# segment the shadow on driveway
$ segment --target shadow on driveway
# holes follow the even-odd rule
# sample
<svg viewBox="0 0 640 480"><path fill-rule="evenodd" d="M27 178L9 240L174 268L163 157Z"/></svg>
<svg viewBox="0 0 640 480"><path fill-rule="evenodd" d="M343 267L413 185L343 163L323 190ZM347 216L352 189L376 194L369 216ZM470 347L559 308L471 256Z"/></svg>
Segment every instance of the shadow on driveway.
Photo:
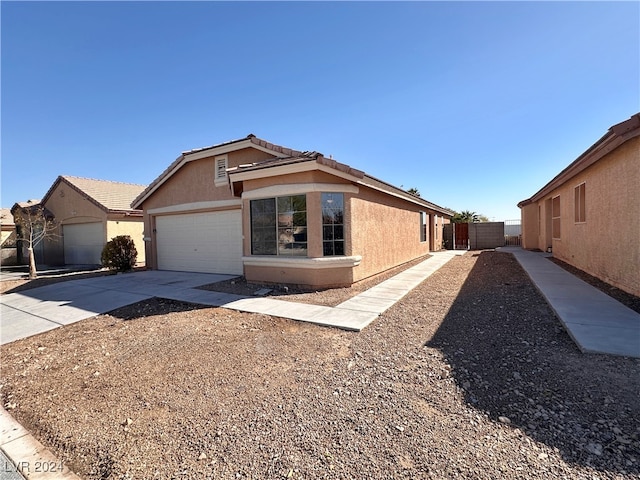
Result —
<svg viewBox="0 0 640 480"><path fill-rule="evenodd" d="M532 438L558 449L567 462L593 467L602 471L640 473L640 361L628 358L580 353L551 310L512 255L494 252L482 252L440 328L426 346L441 350L452 367L452 375L466 393L466 400L495 419L519 428ZM503 272L514 272L506 277Z"/></svg>

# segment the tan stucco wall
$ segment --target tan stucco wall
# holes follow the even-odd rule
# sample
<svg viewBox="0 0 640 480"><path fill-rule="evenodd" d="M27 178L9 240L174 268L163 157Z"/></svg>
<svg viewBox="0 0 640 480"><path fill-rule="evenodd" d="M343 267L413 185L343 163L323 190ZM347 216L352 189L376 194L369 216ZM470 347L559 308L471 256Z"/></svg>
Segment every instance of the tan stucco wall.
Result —
<svg viewBox="0 0 640 480"><path fill-rule="evenodd" d="M148 199L144 201L143 208L147 210L156 208L205 201L228 200L235 198L231 193L229 185L225 183L219 186L215 186L215 155L187 163L158 188ZM272 158L273 156L261 151L251 148L248 148L226 154L228 159L228 168Z"/></svg>
<svg viewBox="0 0 640 480"><path fill-rule="evenodd" d="M524 247L546 249L548 223L549 199L560 194L561 212L561 238L551 240L553 256L632 294L640 296L640 217L637 213L640 209L640 137L635 137L553 191L545 198L522 209L522 217L524 222L523 237ZM577 224L574 220L574 188L584 181L586 185L586 222ZM538 230L538 205L542 216Z"/></svg>
<svg viewBox="0 0 640 480"><path fill-rule="evenodd" d="M137 265L145 265L145 243L143 240L143 225L142 218L130 219L123 219L107 220L107 228L106 232L107 240L108 241L117 236L122 235L128 235L133 239L137 252Z"/></svg>
<svg viewBox="0 0 640 480"><path fill-rule="evenodd" d="M350 215L351 223L348 230L353 255L362 255L362 263L354 270L354 281L358 281L414 259L429 253L429 240L420 243L420 207L370 189L361 187L360 194L349 196Z"/></svg>
<svg viewBox="0 0 640 480"><path fill-rule="evenodd" d="M192 161L187 163L164 183L145 201L141 207L144 211L144 236L152 240L145 242L145 253L146 265L150 268L157 268L156 248L154 234L154 217L147 212L151 209L201 202L237 200L232 194L228 183L215 185L215 155L210 157ZM275 156L253 148L246 148L241 150L227 153L227 164L229 168L273 158ZM192 213L199 210L185 210L179 213Z"/></svg>

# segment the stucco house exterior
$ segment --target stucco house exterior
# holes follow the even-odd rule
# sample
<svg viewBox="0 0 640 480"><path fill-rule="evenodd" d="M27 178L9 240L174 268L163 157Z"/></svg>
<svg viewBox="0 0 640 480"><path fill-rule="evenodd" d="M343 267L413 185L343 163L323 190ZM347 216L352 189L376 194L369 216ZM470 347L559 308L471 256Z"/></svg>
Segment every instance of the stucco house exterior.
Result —
<svg viewBox="0 0 640 480"><path fill-rule="evenodd" d="M125 183L68 176L59 176L39 203L52 215L56 223L55 237L45 240L36 253L36 262L48 265L100 264L102 250L107 241L118 235L130 235L134 241L138 252L137 263L144 264L145 255L142 211L130 208L131 201L144 190L145 186ZM21 208L27 204L19 203L14 206L14 214L19 214ZM23 256L25 263L27 258Z"/></svg>
<svg viewBox="0 0 640 480"><path fill-rule="evenodd" d="M607 133L530 198L520 202L522 229L522 246L526 249L538 249L552 252L553 256L629 293L640 297L640 115L636 114L627 120L611 127Z"/></svg>
<svg viewBox="0 0 640 480"><path fill-rule="evenodd" d="M16 234L16 227L13 216L9 208L0 208L0 247L1 257L0 261L2 265L16 265L17 261Z"/></svg>
<svg viewBox="0 0 640 480"><path fill-rule="evenodd" d="M454 213L316 152L292 150L249 135L241 139L184 152L134 200L131 206L144 212L147 267L164 270L223 273L245 275L248 281L318 287L349 285L442 248L442 227Z"/></svg>

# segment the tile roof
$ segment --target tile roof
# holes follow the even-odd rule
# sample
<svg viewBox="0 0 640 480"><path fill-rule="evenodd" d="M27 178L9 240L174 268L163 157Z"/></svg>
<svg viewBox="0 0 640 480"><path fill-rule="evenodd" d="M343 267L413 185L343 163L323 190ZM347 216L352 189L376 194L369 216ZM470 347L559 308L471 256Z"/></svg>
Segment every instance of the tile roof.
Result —
<svg viewBox="0 0 640 480"><path fill-rule="evenodd" d="M99 207L108 212L141 212L131 208L131 202L147 187L144 185L133 184L104 180L92 179L65 175L58 177L41 202L45 203L55 188L60 182L64 182L79 193L87 197L87 199Z"/></svg>
<svg viewBox="0 0 640 480"><path fill-rule="evenodd" d="M318 152L303 152L303 155L292 157L271 159L251 164L243 165L228 170L230 175L245 172L256 171L276 167L306 162L314 162L337 170L359 179L358 183L389 193L414 203L419 204L443 214L453 216L455 212L439 206L420 197L413 195L402 189L380 180L350 166L336 161L332 159L328 159Z"/></svg>
<svg viewBox="0 0 640 480"><path fill-rule="evenodd" d="M274 144L258 138L250 133L247 137L196 149L185 151L175 160L143 191L133 200L132 205L141 204L153 191L156 187L172 175L184 160L186 156L247 141L255 145L265 148L278 155L276 158L271 158L258 162L228 169L229 175L245 172L254 171L299 163L314 162L342 172L358 179L362 185L369 186L439 212L445 215L454 215L452 211L434 204L394 186L367 175L363 172L329 158L324 157L322 153L314 151L300 151Z"/></svg>
<svg viewBox="0 0 640 480"><path fill-rule="evenodd" d="M11 209L7 208L0 208L0 224L3 225L15 225L13 215L11 212Z"/></svg>

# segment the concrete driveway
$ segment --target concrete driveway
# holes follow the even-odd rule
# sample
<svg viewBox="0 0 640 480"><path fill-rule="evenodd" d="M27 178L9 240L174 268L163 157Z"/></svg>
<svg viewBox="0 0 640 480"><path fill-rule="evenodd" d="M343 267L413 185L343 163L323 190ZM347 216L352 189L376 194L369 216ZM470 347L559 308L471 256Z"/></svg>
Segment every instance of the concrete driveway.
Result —
<svg viewBox="0 0 640 480"><path fill-rule="evenodd" d="M4 344L75 322L153 297L174 298L176 293L196 287L229 279L235 276L226 275L160 271L145 271L62 282L17 293L6 294L0 297L0 343Z"/></svg>

